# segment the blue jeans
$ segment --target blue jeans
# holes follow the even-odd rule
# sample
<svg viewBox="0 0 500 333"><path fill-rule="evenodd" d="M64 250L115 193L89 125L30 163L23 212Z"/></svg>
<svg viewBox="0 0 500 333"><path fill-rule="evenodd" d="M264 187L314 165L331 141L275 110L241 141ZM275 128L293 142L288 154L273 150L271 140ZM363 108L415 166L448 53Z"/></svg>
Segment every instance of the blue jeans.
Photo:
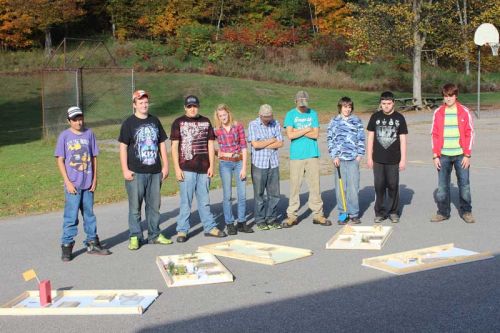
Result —
<svg viewBox="0 0 500 333"><path fill-rule="evenodd" d="M200 173L184 171L184 181L179 182L180 190L180 209L178 217L176 230L179 232L188 233L190 226L189 220L191 213L191 209L194 195L196 195L199 216L202 223L204 231L208 232L216 226L215 220L210 210L209 190L210 180L206 173Z"/></svg>
<svg viewBox="0 0 500 333"><path fill-rule="evenodd" d="M97 238L96 218L93 211L94 193L87 190L82 190L78 189L76 194L70 194L65 189L65 203L63 219L63 234L61 240L61 244L70 244L74 243L74 238L77 234L78 230L78 212L81 211L82 213L84 225L84 230L86 234L86 238L85 242L93 241Z"/></svg>
<svg viewBox="0 0 500 333"><path fill-rule="evenodd" d="M454 156L448 156L442 155L440 158L441 168L438 172L438 188L436 198L438 209L438 213L446 217L450 217L450 193L451 173L454 166L455 169L459 191L460 203L460 209L462 213L471 212L472 208L471 203L471 197L469 177L469 169L462 168L461 163L464 155Z"/></svg>
<svg viewBox="0 0 500 333"><path fill-rule="evenodd" d="M251 170L254 192L254 196L255 206L254 211L255 223L264 223L262 222L272 223L276 222L277 216L277 206L279 202L280 196L279 167L273 168L263 169L256 167L252 163ZM266 197L264 197L264 193L266 190Z"/></svg>
<svg viewBox="0 0 500 333"><path fill-rule="evenodd" d="M351 218L358 217L359 213L359 201L358 197L359 189L360 175L359 166L359 162L355 160L349 161L345 161L341 160L340 163L340 169L344 190L345 195L347 212L344 211L341 194L338 176L338 173L335 169L335 179L336 185L335 189L336 191L337 205L339 214L347 213Z"/></svg>
<svg viewBox="0 0 500 333"><path fill-rule="evenodd" d="M140 224L141 220L141 210L142 202L145 201L145 217L147 222L148 232L148 240L154 240L159 236L160 232L159 224L160 222L160 213L159 213L161 201L160 193L162 172L158 173L152 174L147 173L143 174L139 173L134 173L134 177L132 181L125 180L126 189L128 194L129 208L128 222L129 228L129 237L137 236L141 242L143 239L142 229Z"/></svg>
<svg viewBox="0 0 500 333"><path fill-rule="evenodd" d="M246 180L240 180L240 174L242 167L242 161L235 162L220 160L219 166L219 170L222 181L223 189L223 205L224 219L226 224L232 224L234 220L231 201L232 193L232 180L234 176L237 190L237 202L238 222L246 222L245 218L246 212Z"/></svg>

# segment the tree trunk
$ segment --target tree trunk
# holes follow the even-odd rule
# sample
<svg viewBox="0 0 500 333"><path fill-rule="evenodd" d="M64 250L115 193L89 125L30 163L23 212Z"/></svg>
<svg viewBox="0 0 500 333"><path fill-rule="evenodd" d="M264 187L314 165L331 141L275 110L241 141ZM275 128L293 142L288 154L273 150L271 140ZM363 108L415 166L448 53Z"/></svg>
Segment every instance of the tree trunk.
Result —
<svg viewBox="0 0 500 333"><path fill-rule="evenodd" d="M47 27L45 30L45 55L47 58L50 57L52 49L51 31L50 27Z"/></svg>
<svg viewBox="0 0 500 333"><path fill-rule="evenodd" d="M425 42L425 35L420 31L418 26L420 22L421 18L421 12L422 0L413 0L413 12L414 16L413 21L413 41L414 45L413 50L413 102L419 110L422 106L421 79L421 63L422 49Z"/></svg>
<svg viewBox="0 0 500 333"><path fill-rule="evenodd" d="M462 43L464 52L464 56L465 70L467 76L471 75L470 74L470 66L469 51L467 41L467 30L468 26L467 7L467 0L463 0L463 9L460 8L460 5L459 0L457 0L456 3L457 10L461 27L462 39Z"/></svg>
<svg viewBox="0 0 500 333"><path fill-rule="evenodd" d="M308 1L309 10L311 23L313 31L313 35L317 34L316 33L316 26L314 22L314 19L311 6L310 2Z"/></svg>
<svg viewBox="0 0 500 333"><path fill-rule="evenodd" d="M221 3L221 7L220 14L218 20L216 34L216 41L218 41L218 36L219 34L221 21L223 16L224 0L222 0Z"/></svg>
<svg viewBox="0 0 500 333"><path fill-rule="evenodd" d="M464 9L463 7L464 19L464 30L463 28L464 34L464 42L463 42L465 54L465 65L466 75L469 76L470 74L470 65L469 52L467 40L468 17L467 16L467 1L465 0L463 2Z"/></svg>
<svg viewBox="0 0 500 333"><path fill-rule="evenodd" d="M421 43L415 43L413 54L413 101L417 108L421 108L422 106L421 78L421 63L422 47Z"/></svg>

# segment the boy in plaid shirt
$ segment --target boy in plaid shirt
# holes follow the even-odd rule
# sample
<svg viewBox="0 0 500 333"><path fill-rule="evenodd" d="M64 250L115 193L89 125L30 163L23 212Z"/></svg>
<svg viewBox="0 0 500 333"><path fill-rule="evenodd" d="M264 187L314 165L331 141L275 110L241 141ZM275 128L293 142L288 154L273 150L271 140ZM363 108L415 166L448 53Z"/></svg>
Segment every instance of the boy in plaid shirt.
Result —
<svg viewBox="0 0 500 333"><path fill-rule="evenodd" d="M251 170L254 190L255 210L254 214L256 226L259 230L280 229L281 225L277 221L277 206L280 198L279 177L279 158L278 149L283 146L283 140L280 123L274 119L271 105L265 104L260 107L258 118L250 122L248 132L248 140L251 144ZM263 197L266 190L267 196Z"/></svg>

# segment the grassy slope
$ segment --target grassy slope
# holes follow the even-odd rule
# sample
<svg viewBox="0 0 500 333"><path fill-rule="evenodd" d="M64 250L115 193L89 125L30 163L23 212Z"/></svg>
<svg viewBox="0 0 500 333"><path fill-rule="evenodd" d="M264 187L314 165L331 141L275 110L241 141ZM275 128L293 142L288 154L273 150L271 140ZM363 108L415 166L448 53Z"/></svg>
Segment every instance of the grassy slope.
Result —
<svg viewBox="0 0 500 333"><path fill-rule="evenodd" d="M41 140L41 104L39 92L39 82L37 77L15 77L0 81L0 171L0 188L3 194L0 198L0 217L22 214L38 213L61 209L63 205L62 181L56 168L53 153L55 139ZM151 113L159 115L168 134L172 120L183 113L182 104L183 96L194 93L200 97L202 105L201 113L211 118L215 106L222 101L233 109L237 119L247 122L255 117L260 104L268 103L273 106L277 118L282 121L287 110L292 106L295 92L303 88L264 82L190 74L147 74L139 73L136 79L136 87L150 91L152 98ZM96 195L96 203L105 203L118 201L126 198L116 149L112 143L101 145L101 154L99 158L99 183ZM376 107L378 92L341 91L319 88L306 88L311 97L311 104L320 114L323 124L336 112L336 102L342 96L347 95L354 99L357 112L372 110ZM119 128L118 124L94 128L98 139L116 139ZM177 191L177 185L171 176L162 188L162 195L171 195ZM500 94L485 94L481 96L484 104L500 104ZM461 95L461 100L467 103L475 103L475 94ZM214 188L220 184L220 180L217 176L213 183ZM403 96L410 94L397 94Z"/></svg>

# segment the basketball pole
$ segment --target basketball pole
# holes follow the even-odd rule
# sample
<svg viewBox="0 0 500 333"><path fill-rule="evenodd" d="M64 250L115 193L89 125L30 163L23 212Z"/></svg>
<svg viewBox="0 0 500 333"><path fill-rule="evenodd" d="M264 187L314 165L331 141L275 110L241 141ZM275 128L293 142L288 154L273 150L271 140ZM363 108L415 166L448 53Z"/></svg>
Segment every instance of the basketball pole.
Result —
<svg viewBox="0 0 500 333"><path fill-rule="evenodd" d="M478 46L478 70L477 89L477 110L476 115L479 120L480 117L480 83L481 65L481 46Z"/></svg>

